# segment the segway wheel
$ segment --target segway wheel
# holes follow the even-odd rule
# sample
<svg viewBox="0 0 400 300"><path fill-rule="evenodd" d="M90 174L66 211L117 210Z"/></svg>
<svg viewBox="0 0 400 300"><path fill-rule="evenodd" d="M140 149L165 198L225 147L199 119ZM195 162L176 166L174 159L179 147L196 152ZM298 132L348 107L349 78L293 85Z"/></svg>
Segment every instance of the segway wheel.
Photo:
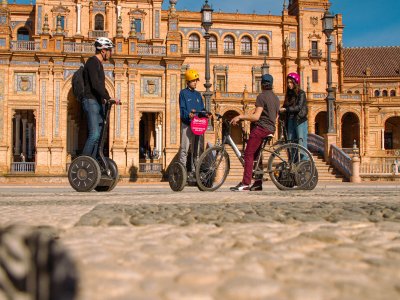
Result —
<svg viewBox="0 0 400 300"><path fill-rule="evenodd" d="M170 165L169 169L168 178L169 184L172 190L176 192L182 191L184 188L186 184L187 180L187 173L186 169L182 163L178 162L175 162Z"/></svg>
<svg viewBox="0 0 400 300"><path fill-rule="evenodd" d="M113 179L111 180L109 185L97 185L94 189L98 192L108 192L114 189L118 182L119 176L118 168L115 162L111 159L107 157L105 158L107 162L111 173L110 176Z"/></svg>
<svg viewBox="0 0 400 300"><path fill-rule="evenodd" d="M81 156L72 161L68 171L68 179L70 184L72 188L79 192L89 192L93 190L99 183L101 178L101 173L99 164L96 160L89 156Z"/></svg>

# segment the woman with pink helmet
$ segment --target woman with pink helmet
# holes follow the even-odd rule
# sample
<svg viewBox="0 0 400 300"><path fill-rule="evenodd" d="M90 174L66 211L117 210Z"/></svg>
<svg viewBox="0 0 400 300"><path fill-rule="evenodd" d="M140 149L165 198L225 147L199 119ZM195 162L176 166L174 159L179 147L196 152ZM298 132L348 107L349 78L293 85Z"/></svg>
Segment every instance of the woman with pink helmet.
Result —
<svg viewBox="0 0 400 300"><path fill-rule="evenodd" d="M293 72L287 75L287 89L283 106L280 111L285 112L286 118L286 127L289 140L298 142L301 145L307 148L308 125L307 116L308 113L306 96L305 92L300 88L300 77L298 73Z"/></svg>

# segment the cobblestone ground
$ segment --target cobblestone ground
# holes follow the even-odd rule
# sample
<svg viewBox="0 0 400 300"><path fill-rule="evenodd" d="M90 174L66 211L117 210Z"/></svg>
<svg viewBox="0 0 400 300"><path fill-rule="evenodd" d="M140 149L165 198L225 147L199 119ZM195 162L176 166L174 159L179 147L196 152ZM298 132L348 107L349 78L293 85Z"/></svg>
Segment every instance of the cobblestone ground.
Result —
<svg viewBox="0 0 400 300"><path fill-rule="evenodd" d="M265 300L302 299L312 300L347 299L400 299L400 185L361 185L341 184L333 186L319 186L314 191L282 192L269 185L263 192L247 193L231 193L226 187L214 193L203 193L194 188L187 188L181 193L172 193L166 185L120 186L110 193L79 194L66 187L0 187L0 227L16 223L35 225L50 225L56 229L60 239L75 260L80 274L80 300L179 299L197 300L220 299L261 299Z"/></svg>

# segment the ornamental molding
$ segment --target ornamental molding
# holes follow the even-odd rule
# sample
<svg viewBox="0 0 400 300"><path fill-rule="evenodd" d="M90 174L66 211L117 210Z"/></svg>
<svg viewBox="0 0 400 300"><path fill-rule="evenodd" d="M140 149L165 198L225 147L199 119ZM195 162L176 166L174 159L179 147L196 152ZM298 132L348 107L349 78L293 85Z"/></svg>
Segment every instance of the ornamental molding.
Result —
<svg viewBox="0 0 400 300"><path fill-rule="evenodd" d="M62 5L61 6L61 1L60 4L58 6L54 6L51 10L52 13L57 13L66 14L70 12L70 10L66 7Z"/></svg>
<svg viewBox="0 0 400 300"><path fill-rule="evenodd" d="M136 8L131 10L130 10L128 14L128 15L132 16L130 15L140 15L144 16L148 14L143 10L138 8Z"/></svg>

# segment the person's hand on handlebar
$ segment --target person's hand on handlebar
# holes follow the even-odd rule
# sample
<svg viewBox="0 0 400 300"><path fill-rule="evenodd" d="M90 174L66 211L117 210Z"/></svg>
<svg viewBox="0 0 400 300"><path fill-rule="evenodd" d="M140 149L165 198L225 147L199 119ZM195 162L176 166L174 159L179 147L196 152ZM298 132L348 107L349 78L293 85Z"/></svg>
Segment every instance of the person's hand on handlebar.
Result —
<svg viewBox="0 0 400 300"><path fill-rule="evenodd" d="M120 105L122 105L122 103L120 99L112 98L108 100L111 104Z"/></svg>
<svg viewBox="0 0 400 300"><path fill-rule="evenodd" d="M193 108L192 110L189 114L189 118L191 119L195 116L195 112L196 112Z"/></svg>
<svg viewBox="0 0 400 300"><path fill-rule="evenodd" d="M235 117L229 122L234 125L238 125L238 123L239 123L241 119L241 115L239 115Z"/></svg>

